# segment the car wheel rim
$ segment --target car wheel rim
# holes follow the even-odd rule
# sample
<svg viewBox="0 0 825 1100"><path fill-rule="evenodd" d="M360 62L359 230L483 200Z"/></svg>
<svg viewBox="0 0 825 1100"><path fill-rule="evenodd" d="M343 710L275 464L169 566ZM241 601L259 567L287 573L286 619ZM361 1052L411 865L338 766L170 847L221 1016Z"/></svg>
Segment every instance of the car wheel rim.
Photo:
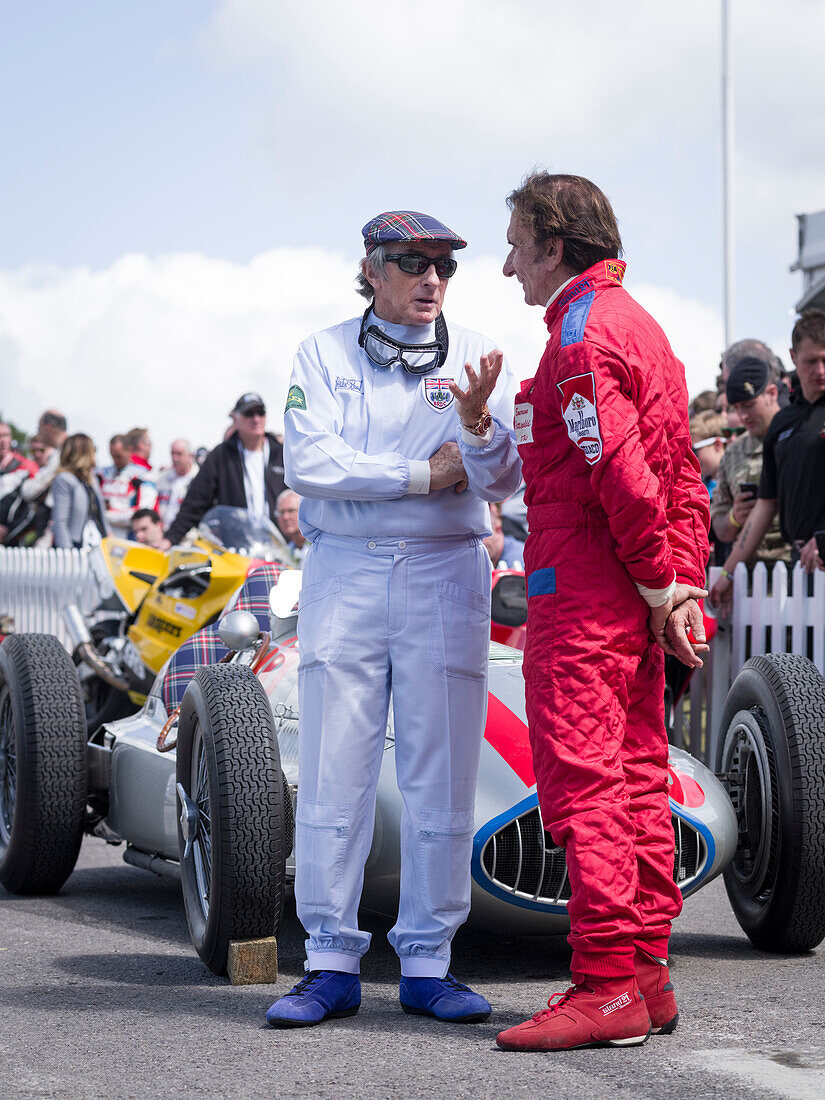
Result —
<svg viewBox="0 0 825 1100"><path fill-rule="evenodd" d="M739 777L731 786L730 793L739 828L738 846L731 866L732 872L745 892L755 899L766 900L772 893L775 874L778 837L778 791L775 758L767 733L765 717L759 707L735 715L727 734L724 770Z"/></svg>
<svg viewBox="0 0 825 1100"><path fill-rule="evenodd" d="M197 834L193 842L192 854L197 890L198 901L204 920L208 919L210 903L212 856L212 844L209 787L206 754L200 724L196 723L193 740L193 745L190 788L198 813Z"/></svg>
<svg viewBox="0 0 825 1100"><path fill-rule="evenodd" d="M16 797L17 766L16 747L16 734L10 694L6 687L0 696L0 843L4 847L9 844L12 830Z"/></svg>

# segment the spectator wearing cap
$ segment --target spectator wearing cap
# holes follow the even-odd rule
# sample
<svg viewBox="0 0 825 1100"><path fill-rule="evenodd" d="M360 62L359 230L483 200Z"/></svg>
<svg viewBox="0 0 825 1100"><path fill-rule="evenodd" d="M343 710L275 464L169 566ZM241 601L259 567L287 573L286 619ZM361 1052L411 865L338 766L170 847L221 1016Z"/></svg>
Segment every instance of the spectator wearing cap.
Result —
<svg viewBox="0 0 825 1100"><path fill-rule="evenodd" d="M763 464L757 500L724 564L722 574L711 590L711 599L725 611L731 607L733 587L732 575L737 563L750 561L778 511L782 537L793 547L792 560L798 559L808 573L824 566L817 552L815 533L825 530L825 311L809 310L801 315L793 329L790 355L796 370L799 388L794 401L774 416L763 442Z"/></svg>
<svg viewBox="0 0 825 1100"><path fill-rule="evenodd" d="M725 449L725 441L724 436L725 418L716 412L706 411L697 414L690 419L689 426L693 450L699 461L702 479L711 497L716 483L717 471Z"/></svg>
<svg viewBox="0 0 825 1100"><path fill-rule="evenodd" d="M729 373L726 385L726 395L730 407L734 408L747 433L729 443L719 465L711 503L711 522L715 537L723 543L731 544L737 537L756 502L763 461L763 442L774 417L779 411L777 370L762 359L751 356L740 360ZM790 561L791 549L782 537L777 516L775 517L749 562L783 560Z"/></svg>
<svg viewBox="0 0 825 1100"><path fill-rule="evenodd" d="M230 414L235 421L236 431L209 453L190 485L175 519L165 532L164 549L180 541L191 528L197 525L208 509L218 504L244 508L277 522L277 497L285 489L283 448L274 435L266 432L266 408L262 396L255 392L246 392L239 397Z"/></svg>
<svg viewBox="0 0 825 1100"><path fill-rule="evenodd" d="M393 705L396 776L405 807L401 827L401 864L398 918L388 935L401 967L400 1001L405 1010L446 1020L479 1021L491 1013L487 1001L449 976L451 941L468 914L476 775L486 707L491 565L481 539L490 534L488 505L516 491L521 468L512 435L515 380L491 340L445 320L441 304L458 264L452 254L467 243L440 221L415 211L390 211L377 216L362 228L365 252L357 287L368 303L365 313L305 339L297 351L285 411L286 482L300 497L300 529L313 545L305 560L298 626L299 647L300 782L296 820L296 907L307 934L308 976L266 1013L272 1026L302 1026L357 1012L361 998L358 970L372 938L358 926L358 905L373 832L375 800L390 701Z"/></svg>
<svg viewBox="0 0 825 1100"><path fill-rule="evenodd" d="M778 402L781 408L789 403L789 389L785 382L785 370L781 359L762 341L752 338L747 338L731 344L722 354L720 362L720 372L718 382L720 394L727 406L726 384L731 372L738 363L745 359L755 358L767 363L778 389Z"/></svg>

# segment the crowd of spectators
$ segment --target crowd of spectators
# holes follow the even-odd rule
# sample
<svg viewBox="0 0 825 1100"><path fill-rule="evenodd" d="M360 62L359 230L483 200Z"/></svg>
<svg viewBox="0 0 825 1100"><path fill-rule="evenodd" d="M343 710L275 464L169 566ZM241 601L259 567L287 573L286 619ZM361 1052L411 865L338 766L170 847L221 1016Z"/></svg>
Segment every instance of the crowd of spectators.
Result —
<svg viewBox="0 0 825 1100"><path fill-rule="evenodd" d="M308 548L298 525L299 496L285 486L282 439L266 430L266 404L259 393L246 392L234 403L223 440L211 450L194 449L185 437L172 441L169 463L153 470L149 429L139 426L109 439L110 465L97 465L93 442L85 433L69 434L65 417L55 409L45 410L25 448L15 446L11 426L0 422L0 542L6 545L85 546L110 533L164 550L181 541L214 504L245 508L270 520L279 528L294 560L300 564ZM717 600L729 600L732 570L738 562L801 561L807 572L824 566L817 550L816 534L825 532L825 495L820 484L825 454L825 311L809 310L798 319L791 337L792 372L767 345L756 339L739 340L722 353L716 387L696 395L690 403L690 436L711 501L712 561L723 565L723 576L712 594ZM485 542L494 564L521 565L525 530L521 496L491 507L492 534Z"/></svg>
<svg viewBox="0 0 825 1100"><path fill-rule="evenodd" d="M223 441L210 452L203 448L195 452L189 441L180 437L171 443L169 464L157 470L152 465L152 442L148 428L139 427L111 436L108 446L110 464L99 464L92 439L83 433L69 434L66 419L58 410L46 410L25 446L15 447L12 425L0 422L0 543L7 546L86 547L110 535L165 549L182 540L210 507L219 504L245 508L279 525L291 553L298 561L306 550L297 523L298 497L278 503L284 494L282 438L266 432L266 408L260 394L247 392L235 402Z"/></svg>

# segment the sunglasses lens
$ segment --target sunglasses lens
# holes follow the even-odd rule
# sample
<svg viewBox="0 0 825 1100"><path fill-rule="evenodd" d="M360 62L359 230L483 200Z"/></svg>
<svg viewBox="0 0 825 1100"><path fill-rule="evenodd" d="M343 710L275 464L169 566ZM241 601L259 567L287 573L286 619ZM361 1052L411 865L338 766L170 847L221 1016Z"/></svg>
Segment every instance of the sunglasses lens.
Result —
<svg viewBox="0 0 825 1100"><path fill-rule="evenodd" d="M411 255L400 255L397 260L399 268L404 272L410 274L423 274L427 269L430 262L423 258Z"/></svg>
<svg viewBox="0 0 825 1100"><path fill-rule="evenodd" d="M404 273L419 275L424 274L431 265L435 266L436 273L439 278L449 278L456 272L458 262L451 258L439 258L434 260L428 257L419 256L412 254L403 254L387 258L396 263Z"/></svg>

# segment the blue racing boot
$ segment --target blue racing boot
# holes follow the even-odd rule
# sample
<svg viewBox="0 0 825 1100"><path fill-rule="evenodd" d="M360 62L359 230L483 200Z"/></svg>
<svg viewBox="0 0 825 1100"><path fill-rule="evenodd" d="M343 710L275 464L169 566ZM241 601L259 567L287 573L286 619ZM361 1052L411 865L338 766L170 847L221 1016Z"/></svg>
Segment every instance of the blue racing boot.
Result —
<svg viewBox="0 0 825 1100"><path fill-rule="evenodd" d="M431 1016L444 1021L467 1023L483 1021L489 1017L492 1010L486 999L454 979L449 973L444 979L421 977L401 977L399 990L402 1009L405 1013Z"/></svg>
<svg viewBox="0 0 825 1100"><path fill-rule="evenodd" d="M266 1013L266 1020L272 1027L302 1027L311 1026L330 1018L341 1018L355 1015L360 1007L361 997L359 975L329 970L310 971L289 993L276 1001Z"/></svg>

